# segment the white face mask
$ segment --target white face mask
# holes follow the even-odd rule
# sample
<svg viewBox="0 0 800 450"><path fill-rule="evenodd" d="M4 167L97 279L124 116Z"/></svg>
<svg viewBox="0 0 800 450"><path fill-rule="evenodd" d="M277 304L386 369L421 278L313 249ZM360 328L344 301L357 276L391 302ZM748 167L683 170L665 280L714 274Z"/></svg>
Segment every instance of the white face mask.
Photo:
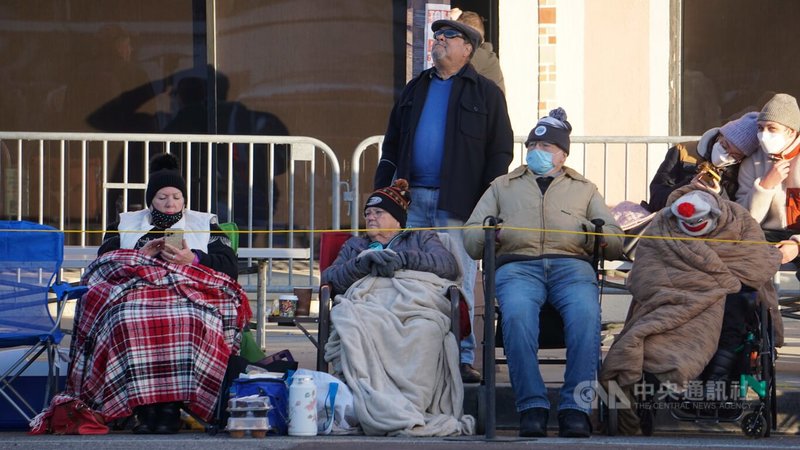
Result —
<svg viewBox="0 0 800 450"><path fill-rule="evenodd" d="M757 132L757 137L761 145L761 148L767 153L773 155L779 154L786 147L786 140L783 133L774 133L763 131Z"/></svg>
<svg viewBox="0 0 800 450"><path fill-rule="evenodd" d="M736 158L730 155L718 141L712 146L711 158L710 158L713 165L717 167L724 167L738 163L737 162Z"/></svg>

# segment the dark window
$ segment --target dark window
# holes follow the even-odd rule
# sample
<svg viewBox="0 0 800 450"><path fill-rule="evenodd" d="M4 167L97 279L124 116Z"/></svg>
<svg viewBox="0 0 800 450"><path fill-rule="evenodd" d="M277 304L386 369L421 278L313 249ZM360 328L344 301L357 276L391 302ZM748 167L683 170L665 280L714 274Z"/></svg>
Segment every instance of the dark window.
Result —
<svg viewBox="0 0 800 450"><path fill-rule="evenodd" d="M0 79L0 122L4 131L153 132L244 134L286 134L315 137L328 144L338 155L344 179L349 171L349 159L355 146L368 136L383 134L397 92L405 85L405 51L406 11L404 2L307 0L303 1L267 0L212 1L208 0L105 0L101 2L11 0L0 2L0 59L3 63L3 75ZM132 145L128 159L129 181L141 181L145 163L141 146ZM122 153L112 149L110 180L122 181ZM57 215L59 205L56 198L46 199L45 216ZM129 198L129 209L143 206L143 198ZM75 159L75 173L80 175L78 153L68 153L68 159ZM371 168L377 163L377 155L370 155ZM45 157L59 158L56 148ZM216 36L207 36L207 29L216 29ZM206 173L202 167L191 168L199 174ZM119 208L112 197L109 209ZM208 5L214 3L217 9L211 14Z"/></svg>
<svg viewBox="0 0 800 450"><path fill-rule="evenodd" d="M748 111L758 110L775 92L784 92L796 96L800 93L800 60L794 47L797 37L797 24L800 19L800 6L795 0L682 0L682 31L681 54L682 65L680 98L682 135L700 134Z"/></svg>

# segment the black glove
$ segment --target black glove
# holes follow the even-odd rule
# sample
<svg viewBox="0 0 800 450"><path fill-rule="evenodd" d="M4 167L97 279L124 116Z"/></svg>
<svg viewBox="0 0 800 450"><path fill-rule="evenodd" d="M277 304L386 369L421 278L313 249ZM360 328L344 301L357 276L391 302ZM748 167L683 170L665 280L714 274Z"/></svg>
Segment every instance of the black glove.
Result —
<svg viewBox="0 0 800 450"><path fill-rule="evenodd" d="M378 276L385 277L390 277L394 276L394 272L403 266L401 257L396 252L389 250L385 250L379 253L382 261L380 265L376 265L375 268Z"/></svg>
<svg viewBox="0 0 800 450"><path fill-rule="evenodd" d="M367 273L374 272L371 274L375 275L375 269L376 265L382 265L383 263L380 255L383 251L368 251L356 259L355 264L356 268L362 273Z"/></svg>

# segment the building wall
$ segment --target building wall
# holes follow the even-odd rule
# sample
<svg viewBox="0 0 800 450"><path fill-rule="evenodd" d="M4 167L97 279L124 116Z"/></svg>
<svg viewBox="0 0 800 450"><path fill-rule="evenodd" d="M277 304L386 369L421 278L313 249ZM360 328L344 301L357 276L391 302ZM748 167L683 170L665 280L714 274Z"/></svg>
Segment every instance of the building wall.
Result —
<svg viewBox="0 0 800 450"><path fill-rule="evenodd" d="M537 82L539 53L538 48L538 11L536 2L528 0L505 0L499 3L499 40L502 44L500 52L500 62L504 77L509 114L515 136L526 136L538 117L539 86ZM511 163L513 168L523 162L518 159Z"/></svg>
<svg viewBox="0 0 800 450"><path fill-rule="evenodd" d="M511 120L516 135L526 135L538 118L547 114L550 109L560 106L566 110L575 136L617 135L622 136L667 135L669 111L669 2L633 0L559 0L515 1L500 2L501 64L505 75ZM663 158L666 148L646 151L643 146L611 147L607 156L596 146L574 149L567 162L599 184L626 171L630 184L611 183L605 194L610 205L625 199L637 201L647 198L646 185Z"/></svg>

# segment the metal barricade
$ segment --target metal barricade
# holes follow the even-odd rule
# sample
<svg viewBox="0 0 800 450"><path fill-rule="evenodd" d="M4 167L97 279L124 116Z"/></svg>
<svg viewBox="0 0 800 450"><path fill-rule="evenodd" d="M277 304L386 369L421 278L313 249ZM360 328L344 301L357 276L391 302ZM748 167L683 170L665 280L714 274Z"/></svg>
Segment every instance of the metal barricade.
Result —
<svg viewBox="0 0 800 450"><path fill-rule="evenodd" d="M250 266L266 265L266 271L243 275L240 280L247 290L271 292L291 292L294 286L316 286L314 260L316 242L315 229L340 229L340 167L336 155L327 144L312 137L152 134L0 132L0 172L3 196L0 205L0 217L12 220L27 220L54 226L65 232L67 243L78 258L72 266L79 267L93 260L87 253L100 244L104 232L116 213L143 208L148 176L147 166L151 156L164 151L177 154L187 183L187 205L194 210L216 213L221 222L235 221L240 227L240 257L246 257Z"/></svg>
<svg viewBox="0 0 800 450"><path fill-rule="evenodd" d="M354 151L351 160L351 177L350 181L351 189L346 198L346 201L350 202L349 209L349 215L351 219L351 229L357 229L359 224L359 220L361 216L360 209L364 203L362 199L362 172L364 164L363 158L364 154L367 150L374 150L380 153L384 138L384 135L369 137L360 142ZM363 194L368 196L373 190L373 185L372 180L363 180L370 182L363 184L367 187Z"/></svg>
<svg viewBox="0 0 800 450"><path fill-rule="evenodd" d="M637 202L649 199L649 184L663 160L668 149L677 143L698 140L700 136L648 136L644 137L628 136L572 136L571 141L570 152L566 165L576 170L595 183L608 204L613 205L625 200ZM346 200L352 202L349 206L352 228L357 228L362 195L367 195L373 190L371 181L365 189L362 184L365 169L364 164L364 153L380 150L383 142L383 136L372 136L362 141L355 149L352 157L351 176L350 182L352 189ZM524 143L528 136L515 136L514 141L513 159L509 167L510 170L524 163L526 151Z"/></svg>

